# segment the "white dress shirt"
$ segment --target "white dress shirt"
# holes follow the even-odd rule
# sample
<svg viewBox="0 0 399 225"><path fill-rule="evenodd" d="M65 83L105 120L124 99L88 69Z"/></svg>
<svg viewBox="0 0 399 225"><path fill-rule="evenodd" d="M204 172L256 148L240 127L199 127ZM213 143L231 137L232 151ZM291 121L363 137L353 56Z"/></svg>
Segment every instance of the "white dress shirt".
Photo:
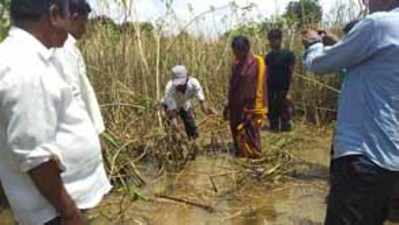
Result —
<svg viewBox="0 0 399 225"><path fill-rule="evenodd" d="M83 57L79 49L76 45L76 39L71 35L69 35L67 40L64 45L64 47L56 50L56 56L57 60L60 64L64 73L64 79L74 88L78 88L80 92L90 117L98 134L104 133L105 127L103 119L95 92L87 76L87 72L85 62Z"/></svg>
<svg viewBox="0 0 399 225"><path fill-rule="evenodd" d="M36 167L50 160L55 160L63 171L62 178L67 191L80 209L88 209L94 207L100 202L104 195L110 191L111 187L104 168L98 135L92 124L78 90L72 88L64 80L54 64L53 51L49 50L40 42L30 34L18 28L12 28L6 40L0 45L0 178L6 195L18 223L22 225L42 225L57 216L55 209L39 192L27 172Z"/></svg>
<svg viewBox="0 0 399 225"><path fill-rule="evenodd" d="M179 110L181 109L188 110L192 108L191 100L195 97L200 101L205 101L205 96L202 87L197 79L190 77L188 81L187 86L185 93L184 93L177 91L175 86L174 86L172 81L169 81L166 86L165 95L161 102L167 106L168 110Z"/></svg>

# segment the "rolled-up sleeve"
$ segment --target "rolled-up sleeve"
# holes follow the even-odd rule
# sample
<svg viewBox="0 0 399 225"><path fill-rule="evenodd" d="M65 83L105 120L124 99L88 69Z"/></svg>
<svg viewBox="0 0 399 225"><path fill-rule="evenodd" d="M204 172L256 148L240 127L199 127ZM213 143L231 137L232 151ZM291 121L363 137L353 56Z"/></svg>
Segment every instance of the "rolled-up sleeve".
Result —
<svg viewBox="0 0 399 225"><path fill-rule="evenodd" d="M65 166L63 162L61 150L57 146L56 139L56 135L58 127L58 110L61 105L61 96L56 96L55 91L49 91L45 83L40 76L17 76L20 74L14 74L9 70L4 74L0 75L0 77L16 77L10 81L4 80L0 85L1 105L0 114L5 122L5 126L7 141L7 147L15 161L17 167L23 172L27 172L48 161L54 160L58 163L60 170L65 170Z"/></svg>
<svg viewBox="0 0 399 225"><path fill-rule="evenodd" d="M331 47L325 47L320 42L311 46L305 51L304 60L305 68L310 71L321 74L326 73L339 71L346 68L350 68L362 62L370 57L377 52L380 48L379 44L380 30L379 26L376 26L375 21L371 18L365 18L340 42Z"/></svg>

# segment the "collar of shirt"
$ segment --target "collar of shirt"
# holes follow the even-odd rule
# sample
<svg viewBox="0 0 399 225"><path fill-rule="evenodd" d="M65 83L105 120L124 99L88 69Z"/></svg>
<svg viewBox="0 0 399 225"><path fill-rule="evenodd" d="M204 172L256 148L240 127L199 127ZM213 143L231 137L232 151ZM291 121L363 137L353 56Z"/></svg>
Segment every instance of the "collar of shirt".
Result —
<svg viewBox="0 0 399 225"><path fill-rule="evenodd" d="M68 33L68 37L65 43L65 46L75 46L77 41L76 38L73 37L73 35L69 34Z"/></svg>
<svg viewBox="0 0 399 225"><path fill-rule="evenodd" d="M173 86L174 91L177 98L190 98L190 97L193 93L195 88L194 81L192 77L189 77L186 85L187 85L184 93L177 90L176 86Z"/></svg>
<svg viewBox="0 0 399 225"><path fill-rule="evenodd" d="M50 49L45 46L38 39L28 32L20 28L16 27L12 27L9 32L9 36L14 39L19 40L26 45L28 45L30 49L37 52L42 59L46 61L50 61L54 54L54 49Z"/></svg>

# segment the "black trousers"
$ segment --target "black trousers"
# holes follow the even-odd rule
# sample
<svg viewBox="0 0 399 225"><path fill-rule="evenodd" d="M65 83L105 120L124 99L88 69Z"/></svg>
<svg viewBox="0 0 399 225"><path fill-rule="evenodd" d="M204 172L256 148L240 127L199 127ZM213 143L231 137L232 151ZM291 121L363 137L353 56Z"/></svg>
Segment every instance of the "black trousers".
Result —
<svg viewBox="0 0 399 225"><path fill-rule="evenodd" d="M179 115L184 124L186 133L189 138L194 139L198 138L199 137L198 128L196 124L193 112L190 108L189 110L182 109L179 110Z"/></svg>
<svg viewBox="0 0 399 225"><path fill-rule="evenodd" d="M184 110L186 109L182 108L178 110L178 114L184 125L187 136L191 139L195 139L199 137L198 128L195 121L194 114L192 109ZM167 112L168 112L168 109L166 105L163 105L163 107L167 115L170 116ZM171 117L167 118L170 119L170 118ZM166 121L169 122L171 121Z"/></svg>
<svg viewBox="0 0 399 225"><path fill-rule="evenodd" d="M399 172L395 172L389 171L380 167L374 163L365 156L359 155L347 156L333 160L331 171L331 187L328 200L327 214L325 220L325 225L383 225L388 216L388 212L394 186L399 178Z"/></svg>
<svg viewBox="0 0 399 225"><path fill-rule="evenodd" d="M281 131L286 131L291 129L290 119L291 119L289 115L286 115L286 110L287 112L286 105L286 99L288 92L287 90L277 90L269 89L268 93L269 105L269 113L268 115L270 123L270 129L273 130L278 131L283 130Z"/></svg>

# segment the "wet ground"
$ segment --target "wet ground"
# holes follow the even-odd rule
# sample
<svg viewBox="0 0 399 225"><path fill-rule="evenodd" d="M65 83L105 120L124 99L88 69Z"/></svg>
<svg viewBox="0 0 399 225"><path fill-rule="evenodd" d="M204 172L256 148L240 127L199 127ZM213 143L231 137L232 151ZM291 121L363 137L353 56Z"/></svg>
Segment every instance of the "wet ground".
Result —
<svg viewBox="0 0 399 225"><path fill-rule="evenodd" d="M182 172L166 174L158 178L150 179L144 188L139 190L131 189L129 193L116 190L103 202L101 206L87 214L91 225L234 225L311 225L322 224L325 211L325 197L328 190L328 183L329 141L330 133L325 131L318 131L317 133L301 134L300 143L291 143L291 150L297 162L292 165L294 169L288 175L280 179L276 177L260 180L254 175L243 173L236 159L227 154L203 155L190 162ZM13 225L11 214L8 210L0 206L0 225ZM149 163L138 168L148 177L155 177L153 168ZM289 140L298 134L293 133L274 138Z"/></svg>
<svg viewBox="0 0 399 225"><path fill-rule="evenodd" d="M183 172L164 177L147 186L149 188L142 191L142 196L149 196L150 199L133 202L129 202L129 196L110 196L99 211L91 213L93 225L117 224L186 225L263 225L268 224L291 225L307 225L320 224L324 215L324 198L326 191L326 180L325 171L317 171L309 170L309 174L295 174L296 178L280 181L273 183L259 182L253 177L244 178L239 175L240 171L229 155L219 155L215 157L203 156L190 163ZM301 165L310 169L314 164ZM318 170L324 166L317 166Z"/></svg>

